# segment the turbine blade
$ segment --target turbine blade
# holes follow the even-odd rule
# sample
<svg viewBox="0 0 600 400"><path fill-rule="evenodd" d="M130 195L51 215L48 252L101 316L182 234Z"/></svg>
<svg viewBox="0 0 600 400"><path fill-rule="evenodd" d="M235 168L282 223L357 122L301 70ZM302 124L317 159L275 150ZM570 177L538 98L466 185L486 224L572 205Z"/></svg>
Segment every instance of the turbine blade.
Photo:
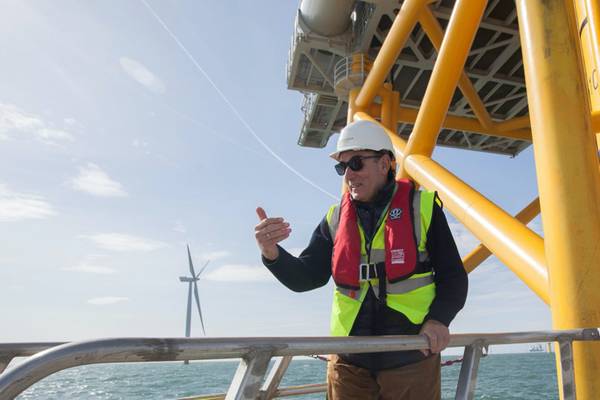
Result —
<svg viewBox="0 0 600 400"><path fill-rule="evenodd" d="M197 280L201 274L205 269L206 268L210 261L211 260L207 260L203 267L202 267L200 271L195 277Z"/></svg>
<svg viewBox="0 0 600 400"><path fill-rule="evenodd" d="M194 293L195 299L197 306L201 323L203 333L206 335L203 319L202 315L201 308L198 291L197 282L198 281L194 281Z"/></svg>
<svg viewBox="0 0 600 400"><path fill-rule="evenodd" d="M187 245L187 249L189 265L190 272L192 277L195 277L196 275L193 266L193 264L189 247L189 245Z"/></svg>

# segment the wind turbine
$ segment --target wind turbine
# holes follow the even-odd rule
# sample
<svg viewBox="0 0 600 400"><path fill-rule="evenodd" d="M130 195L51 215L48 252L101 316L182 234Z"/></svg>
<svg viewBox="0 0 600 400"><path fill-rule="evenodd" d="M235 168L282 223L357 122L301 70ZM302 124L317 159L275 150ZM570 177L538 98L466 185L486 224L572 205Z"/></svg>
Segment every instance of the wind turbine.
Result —
<svg viewBox="0 0 600 400"><path fill-rule="evenodd" d="M192 298L192 287L199 315L203 333L204 335L206 334L202 315L201 308L198 291L197 282L201 274L205 269L210 261L208 259L198 274L195 273L191 256L190 252L189 245L187 245L187 249L189 265L189 268L191 276L180 276L179 278L181 282L188 282L188 296L187 307L186 324L185 337L190 337L191 329Z"/></svg>

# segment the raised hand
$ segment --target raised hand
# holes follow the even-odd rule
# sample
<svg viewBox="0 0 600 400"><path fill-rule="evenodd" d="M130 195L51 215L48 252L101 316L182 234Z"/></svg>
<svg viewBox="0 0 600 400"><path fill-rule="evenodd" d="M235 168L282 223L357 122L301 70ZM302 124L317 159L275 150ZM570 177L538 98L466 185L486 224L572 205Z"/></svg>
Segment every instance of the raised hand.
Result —
<svg viewBox="0 0 600 400"><path fill-rule="evenodd" d="M281 217L271 218L267 217L266 213L262 207L257 207L256 212L260 222L255 227L255 236L259 249L264 257L269 260L276 260L279 255L279 250L276 244L289 237L291 230L288 223Z"/></svg>

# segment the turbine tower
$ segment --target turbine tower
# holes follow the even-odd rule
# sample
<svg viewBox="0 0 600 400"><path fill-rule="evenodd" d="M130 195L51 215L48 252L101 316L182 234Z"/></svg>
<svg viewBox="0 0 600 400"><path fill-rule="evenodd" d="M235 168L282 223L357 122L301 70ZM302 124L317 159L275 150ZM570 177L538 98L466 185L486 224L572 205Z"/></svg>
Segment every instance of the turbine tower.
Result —
<svg viewBox="0 0 600 400"><path fill-rule="evenodd" d="M189 268L191 276L180 276L179 278L181 282L188 282L188 296L187 307L186 322L185 337L190 337L191 329L192 300L192 291L193 291L200 319L203 334L206 335L202 314L198 291L197 282L201 274L205 269L210 261L208 259L198 274L195 273L190 252L189 245L187 245L187 251L189 264Z"/></svg>

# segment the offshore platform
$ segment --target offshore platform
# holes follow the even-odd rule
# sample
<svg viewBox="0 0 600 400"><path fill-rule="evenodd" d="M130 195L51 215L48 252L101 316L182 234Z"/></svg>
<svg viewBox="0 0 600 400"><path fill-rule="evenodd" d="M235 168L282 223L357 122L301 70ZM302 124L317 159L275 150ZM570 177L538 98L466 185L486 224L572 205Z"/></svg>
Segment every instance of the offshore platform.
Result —
<svg viewBox="0 0 600 400"><path fill-rule="evenodd" d="M287 68L287 87L305 93L304 117L298 142L301 146L324 147L333 134L353 120L372 120L384 126L393 142L401 176L439 193L447 209L482 242L463 261L469 273L493 253L551 308L554 331L452 335L449 347L465 347L455 399L473 400L479 360L487 344L555 342L559 390L562 399L594 400L600 397L600 215L600 175L598 151L600 139L600 0L302 0L297 14ZM0 343L0 399L12 399L39 380L61 369L93 363L163 361L242 358L227 394L193 396L186 399L266 399L325 391L322 384L279 389L279 384L293 356L303 355L423 349L429 346L423 337L417 335L381 337L271 338L119 338L70 343ZM528 146L533 146L539 195L513 217L430 158L436 145L516 156ZM544 230L543 239L525 224L541 213ZM3 371L16 356L33 356L11 370ZM271 357L280 357L269 372Z"/></svg>
<svg viewBox="0 0 600 400"><path fill-rule="evenodd" d="M334 132L353 120L375 120L385 127L394 144L400 167L398 175L438 192L448 210L482 242L463 261L469 273L493 253L551 308L554 329L600 327L600 180L598 149L600 145L600 0L364 0L302 0L297 16L287 71L288 88L304 92L304 117L298 142L301 146L324 147ZM436 145L515 156L529 146L533 145L539 196L513 217L430 158ZM580 342L573 345L576 395L580 399L597 399L600 393L600 343ZM544 230L543 238L529 229L525 224L541 213ZM560 372L560 354L556 363Z"/></svg>

